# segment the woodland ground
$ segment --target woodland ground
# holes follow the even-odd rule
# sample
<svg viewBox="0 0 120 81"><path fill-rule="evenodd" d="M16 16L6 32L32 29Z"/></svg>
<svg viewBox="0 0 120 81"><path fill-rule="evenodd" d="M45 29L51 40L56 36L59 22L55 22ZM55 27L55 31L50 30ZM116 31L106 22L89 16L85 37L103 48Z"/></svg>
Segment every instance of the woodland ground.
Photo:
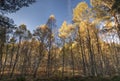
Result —
<svg viewBox="0 0 120 81"><path fill-rule="evenodd" d="M37 77L39 78L25 77L18 77L17 75L17 77L9 79L4 79L0 80L1 81L120 81L120 76L106 77L95 77L91 76L87 77L76 76L72 77L65 77L63 78L57 77L43 78Z"/></svg>

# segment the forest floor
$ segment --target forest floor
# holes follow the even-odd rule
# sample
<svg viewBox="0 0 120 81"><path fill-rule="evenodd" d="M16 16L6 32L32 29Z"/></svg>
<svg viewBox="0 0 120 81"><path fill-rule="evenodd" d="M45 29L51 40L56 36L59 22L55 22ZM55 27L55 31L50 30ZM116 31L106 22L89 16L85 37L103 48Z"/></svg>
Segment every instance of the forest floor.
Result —
<svg viewBox="0 0 120 81"><path fill-rule="evenodd" d="M15 78L7 79L0 80L1 81L120 81L120 76L106 77L91 77L93 76L89 77L83 77L79 76L76 76L72 77L66 77L62 78L58 77L44 78L30 78L26 77L28 78L23 77L19 77Z"/></svg>

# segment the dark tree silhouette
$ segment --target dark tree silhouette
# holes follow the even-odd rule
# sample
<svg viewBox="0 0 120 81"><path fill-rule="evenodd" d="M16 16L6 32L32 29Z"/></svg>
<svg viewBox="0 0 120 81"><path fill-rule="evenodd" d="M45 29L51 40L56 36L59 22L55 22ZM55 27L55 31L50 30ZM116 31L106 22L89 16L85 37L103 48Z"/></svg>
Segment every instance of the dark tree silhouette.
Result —
<svg viewBox="0 0 120 81"><path fill-rule="evenodd" d="M28 7L28 6L36 1L37 0L0 0L0 12L5 13L12 13L17 11L21 9L20 8L24 7Z"/></svg>
<svg viewBox="0 0 120 81"><path fill-rule="evenodd" d="M1 71L3 61L2 63L3 53L4 48L3 50L4 46L4 45L7 41L6 40L9 35L9 34L13 32L13 29L15 29L15 26L13 20L5 16L1 15L0 16L0 73Z"/></svg>

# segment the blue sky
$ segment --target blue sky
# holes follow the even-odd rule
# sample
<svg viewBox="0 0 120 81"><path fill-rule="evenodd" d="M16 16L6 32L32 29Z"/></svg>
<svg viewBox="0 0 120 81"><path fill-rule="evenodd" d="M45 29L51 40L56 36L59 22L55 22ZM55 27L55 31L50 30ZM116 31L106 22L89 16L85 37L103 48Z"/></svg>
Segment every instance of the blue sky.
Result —
<svg viewBox="0 0 120 81"><path fill-rule="evenodd" d="M38 26L42 24L45 24L46 23L48 19L51 14L54 14L57 21L56 23L59 28L64 20L65 20L69 22L70 24L72 17L72 10L79 2L84 1L84 0L40 0L36 0L37 2L31 5L29 6L31 7L25 7L16 12L17 13L8 14L8 17L12 18L14 21L16 25L17 23L18 27L19 25L24 23L25 24L26 24L28 29L32 31L33 30ZM85 0L86 1L88 2L90 0Z"/></svg>

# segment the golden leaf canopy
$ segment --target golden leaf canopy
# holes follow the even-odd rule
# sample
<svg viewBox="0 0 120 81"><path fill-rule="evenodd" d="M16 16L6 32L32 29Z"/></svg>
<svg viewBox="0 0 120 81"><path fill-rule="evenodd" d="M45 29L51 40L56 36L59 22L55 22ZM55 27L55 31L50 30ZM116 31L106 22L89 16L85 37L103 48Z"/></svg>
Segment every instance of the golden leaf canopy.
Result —
<svg viewBox="0 0 120 81"><path fill-rule="evenodd" d="M75 22L79 22L83 19L81 19L83 12L85 12L87 10L88 6L86 2L82 2L80 3L79 3L73 11L73 21Z"/></svg>
<svg viewBox="0 0 120 81"><path fill-rule="evenodd" d="M59 30L59 37L62 38L66 38L70 36L72 31L74 30L74 28L72 24L67 24L67 22L65 20Z"/></svg>

